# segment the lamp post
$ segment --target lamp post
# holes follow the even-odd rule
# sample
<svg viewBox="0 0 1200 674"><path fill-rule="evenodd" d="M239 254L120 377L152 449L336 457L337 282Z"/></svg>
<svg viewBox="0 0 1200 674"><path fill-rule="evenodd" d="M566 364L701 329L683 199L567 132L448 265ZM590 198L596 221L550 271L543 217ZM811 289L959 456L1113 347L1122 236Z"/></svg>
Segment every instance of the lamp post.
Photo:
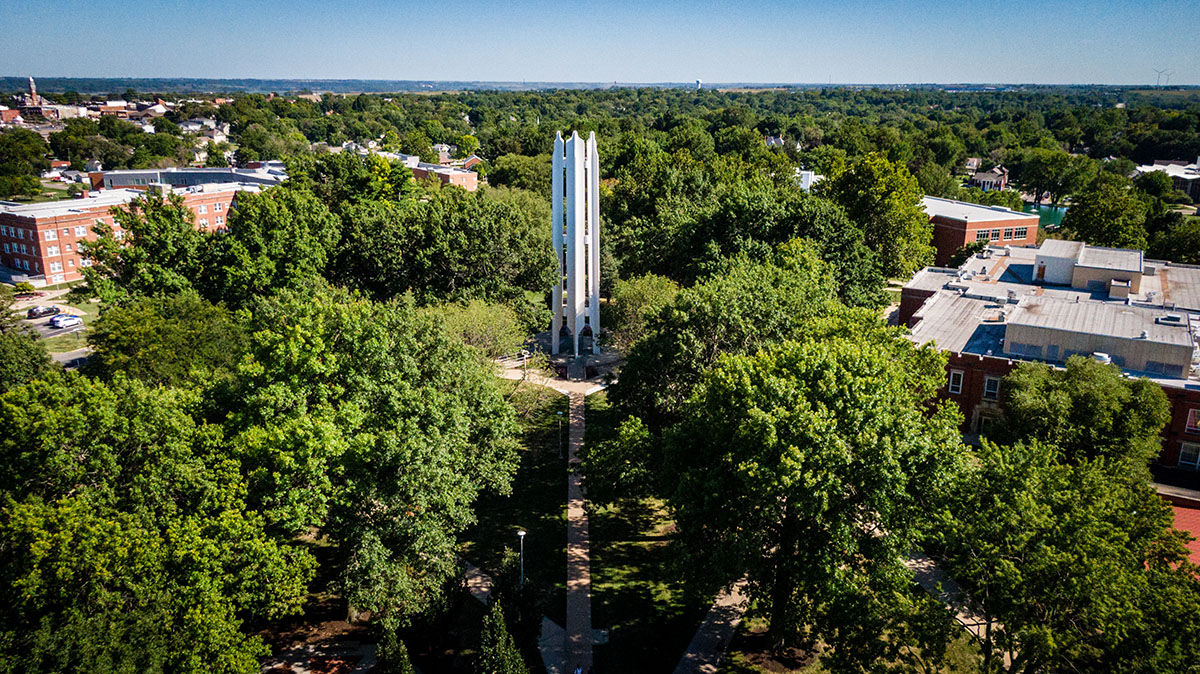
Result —
<svg viewBox="0 0 1200 674"><path fill-rule="evenodd" d="M520 567L519 588L523 589L524 581L524 548L523 546L524 538L527 532L524 530L519 530L517 533L520 543Z"/></svg>
<svg viewBox="0 0 1200 674"><path fill-rule="evenodd" d="M563 451L561 433L561 424L563 412L559 411L557 412L558 426L557 438L558 440L558 450L559 458L562 459L563 457Z"/></svg>

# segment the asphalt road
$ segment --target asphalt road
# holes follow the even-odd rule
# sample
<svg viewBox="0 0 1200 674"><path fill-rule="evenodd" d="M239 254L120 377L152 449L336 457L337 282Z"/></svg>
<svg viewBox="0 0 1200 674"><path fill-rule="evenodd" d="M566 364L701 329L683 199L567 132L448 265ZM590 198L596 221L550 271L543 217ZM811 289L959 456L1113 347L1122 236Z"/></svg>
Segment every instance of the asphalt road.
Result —
<svg viewBox="0 0 1200 674"><path fill-rule="evenodd" d="M84 329L83 324L63 329L58 329L50 327L50 322L52 315L32 320L26 319L22 320L22 323L28 326L36 332L42 339L72 333Z"/></svg>

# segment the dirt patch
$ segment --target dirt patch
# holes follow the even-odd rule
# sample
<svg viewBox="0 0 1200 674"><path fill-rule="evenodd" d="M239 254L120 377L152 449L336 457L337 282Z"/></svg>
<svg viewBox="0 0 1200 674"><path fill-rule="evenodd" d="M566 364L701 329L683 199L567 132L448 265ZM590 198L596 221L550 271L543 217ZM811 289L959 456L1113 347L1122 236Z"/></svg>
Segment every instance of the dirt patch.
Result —
<svg viewBox="0 0 1200 674"><path fill-rule="evenodd" d="M765 627L755 627L736 635L731 644L730 651L739 652L742 662L767 672L780 673L790 673L804 668L814 663L816 659L815 653L795 648L788 648L778 654L772 653L770 639Z"/></svg>

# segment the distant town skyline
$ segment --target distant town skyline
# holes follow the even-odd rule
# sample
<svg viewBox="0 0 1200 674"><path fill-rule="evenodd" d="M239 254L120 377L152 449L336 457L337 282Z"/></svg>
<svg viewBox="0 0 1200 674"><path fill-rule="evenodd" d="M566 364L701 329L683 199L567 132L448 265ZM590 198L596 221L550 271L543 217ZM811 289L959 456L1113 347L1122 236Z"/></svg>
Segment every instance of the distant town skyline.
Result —
<svg viewBox="0 0 1200 674"><path fill-rule="evenodd" d="M729 7L711 0L671 0L650 4L622 0L564 5L536 0L466 3L415 3L366 0L348 5L303 0L247 3L228 0L200 0L184 5L158 0L112 0L104 5L68 0L56 3L30 3L6 7L0 30L0 68L5 76L80 77L300 78L576 82L684 82L869 83L1200 84L1200 17L1192 3L1178 0L1067 2L954 3L913 0L886 2L867 0L823 4L753 0Z"/></svg>

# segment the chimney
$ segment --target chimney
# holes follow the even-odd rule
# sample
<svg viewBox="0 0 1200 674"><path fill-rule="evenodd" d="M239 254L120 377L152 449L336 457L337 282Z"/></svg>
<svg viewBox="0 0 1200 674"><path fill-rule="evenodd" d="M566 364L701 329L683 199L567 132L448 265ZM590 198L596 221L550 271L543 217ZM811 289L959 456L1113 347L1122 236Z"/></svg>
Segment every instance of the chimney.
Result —
<svg viewBox="0 0 1200 674"><path fill-rule="evenodd" d="M84 199L88 198L91 191L85 188L78 193L77 198Z"/></svg>

